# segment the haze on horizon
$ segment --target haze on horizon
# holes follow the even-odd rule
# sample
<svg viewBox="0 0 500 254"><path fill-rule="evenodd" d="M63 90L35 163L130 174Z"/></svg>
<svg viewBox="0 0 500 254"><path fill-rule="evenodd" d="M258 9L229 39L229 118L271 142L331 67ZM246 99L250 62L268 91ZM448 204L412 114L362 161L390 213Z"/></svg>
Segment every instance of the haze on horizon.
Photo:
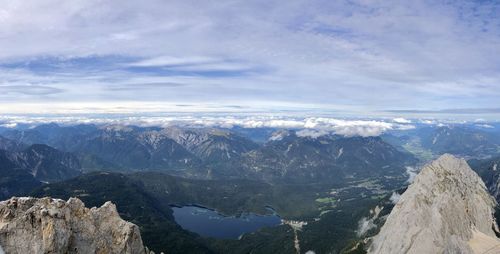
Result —
<svg viewBox="0 0 500 254"><path fill-rule="evenodd" d="M417 115L458 116L473 119L485 116L493 119L500 114L500 15L500 3L496 1L293 1L213 1L147 1L135 2L113 1L47 1L3 1L0 10L0 114L50 113L183 112L249 112L298 111L337 113L341 115L357 114L361 116L384 115L408 116Z"/></svg>

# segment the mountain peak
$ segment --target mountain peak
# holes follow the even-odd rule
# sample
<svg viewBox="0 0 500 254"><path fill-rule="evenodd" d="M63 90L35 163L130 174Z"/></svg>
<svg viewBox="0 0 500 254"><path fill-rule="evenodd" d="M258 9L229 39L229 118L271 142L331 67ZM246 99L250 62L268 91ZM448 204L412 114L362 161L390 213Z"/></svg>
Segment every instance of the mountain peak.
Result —
<svg viewBox="0 0 500 254"><path fill-rule="evenodd" d="M380 232L375 238L368 253L476 253L482 250L494 247L498 248L500 242L496 237L494 230L496 223L493 217L494 209L496 202L488 193L482 180L468 165L465 160L457 158L446 153L434 161L425 166L405 192L390 214Z"/></svg>
<svg viewBox="0 0 500 254"><path fill-rule="evenodd" d="M24 198L12 198L6 201L0 202L0 243L6 253L141 253L146 253L139 231L139 227L120 218L114 204L108 202L99 208L86 208L80 199L70 198L67 202L59 199L22 197Z"/></svg>
<svg viewBox="0 0 500 254"><path fill-rule="evenodd" d="M442 155L424 167L422 171L425 174L429 173L426 171L433 171L435 174L438 171L444 171L458 173L474 173L470 168L465 160L447 153Z"/></svg>

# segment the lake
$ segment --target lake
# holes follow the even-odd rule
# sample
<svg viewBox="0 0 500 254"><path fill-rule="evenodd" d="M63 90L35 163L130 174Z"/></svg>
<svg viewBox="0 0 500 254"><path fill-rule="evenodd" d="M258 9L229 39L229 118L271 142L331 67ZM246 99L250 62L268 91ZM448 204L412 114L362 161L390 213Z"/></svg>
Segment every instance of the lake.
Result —
<svg viewBox="0 0 500 254"><path fill-rule="evenodd" d="M281 224L281 220L279 216L275 214L267 215L258 215L250 213L244 214L239 217L231 216L225 216L211 209L205 208L198 206L190 206L176 207L172 207L175 220L183 229L193 232L205 237L212 237L222 239L238 239L242 234L247 233L254 232L261 228L276 226Z"/></svg>

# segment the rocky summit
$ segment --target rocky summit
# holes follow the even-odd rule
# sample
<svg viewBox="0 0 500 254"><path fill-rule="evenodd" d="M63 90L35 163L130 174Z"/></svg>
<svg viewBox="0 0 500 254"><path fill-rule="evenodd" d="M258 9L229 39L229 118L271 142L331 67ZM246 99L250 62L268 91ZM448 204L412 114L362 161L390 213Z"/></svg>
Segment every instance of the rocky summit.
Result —
<svg viewBox="0 0 500 254"><path fill-rule="evenodd" d="M375 236L368 252L375 254L406 253L500 253L500 242L496 236L497 225L493 216L496 202L488 193L484 183L481 179L468 165L465 160L446 154L425 166L402 196L388 217L379 234Z"/></svg>
<svg viewBox="0 0 500 254"><path fill-rule="evenodd" d="M4 252L9 254L34 253L108 253L138 254L147 253L143 245L138 226L121 219L114 204L108 202L99 208L86 208L83 202L75 198L71 198L67 201L48 198L13 198L9 200L0 202L0 245Z"/></svg>

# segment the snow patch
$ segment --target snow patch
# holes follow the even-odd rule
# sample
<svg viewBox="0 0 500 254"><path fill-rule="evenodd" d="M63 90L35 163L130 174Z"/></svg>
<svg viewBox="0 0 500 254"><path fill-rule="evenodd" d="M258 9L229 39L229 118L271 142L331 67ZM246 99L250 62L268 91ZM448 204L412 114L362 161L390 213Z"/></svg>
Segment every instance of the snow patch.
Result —
<svg viewBox="0 0 500 254"><path fill-rule="evenodd" d="M437 137L434 137L432 142L433 146L437 141Z"/></svg>
<svg viewBox="0 0 500 254"><path fill-rule="evenodd" d="M343 151L343 147L341 147L336 157L336 159L340 158L341 155L342 157Z"/></svg>
<svg viewBox="0 0 500 254"><path fill-rule="evenodd" d="M284 131L281 131L273 133L271 137L267 140L272 141L279 141L283 139L285 137L289 135L289 133Z"/></svg>

